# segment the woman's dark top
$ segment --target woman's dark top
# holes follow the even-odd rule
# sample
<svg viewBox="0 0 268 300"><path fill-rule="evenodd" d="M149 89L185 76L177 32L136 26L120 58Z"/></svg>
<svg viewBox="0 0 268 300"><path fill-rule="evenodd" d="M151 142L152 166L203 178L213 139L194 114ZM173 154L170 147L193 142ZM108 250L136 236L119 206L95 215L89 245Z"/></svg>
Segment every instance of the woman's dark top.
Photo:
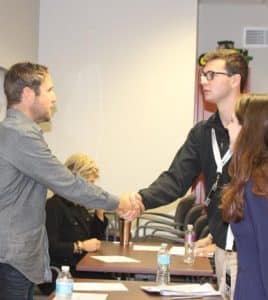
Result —
<svg viewBox="0 0 268 300"><path fill-rule="evenodd" d="M46 209L47 216L46 225L49 243L49 252L51 261L51 265L59 267L62 265L69 265L73 269L85 253L81 254L74 254L74 242L79 240L81 241L96 238L102 240L105 236L105 231L108 222L106 216L102 222L95 214L89 213L87 209L79 205L77 205L55 194L53 197L47 200Z"/></svg>
<svg viewBox="0 0 268 300"><path fill-rule="evenodd" d="M86 240L93 238L104 239L105 235L105 231L108 224L108 220L105 216L103 221L100 220L95 213L91 213L85 208L79 205L77 205L55 194L53 197L47 200L46 207L46 225L49 243L50 265L60 269L62 265L69 265L72 276L77 277L83 277L84 274L75 271L75 267L79 260L84 256L86 252L79 254L74 254L74 242ZM38 285L43 294L48 295L55 289L55 283L57 274L53 269L52 272L53 278L51 283L45 283Z"/></svg>

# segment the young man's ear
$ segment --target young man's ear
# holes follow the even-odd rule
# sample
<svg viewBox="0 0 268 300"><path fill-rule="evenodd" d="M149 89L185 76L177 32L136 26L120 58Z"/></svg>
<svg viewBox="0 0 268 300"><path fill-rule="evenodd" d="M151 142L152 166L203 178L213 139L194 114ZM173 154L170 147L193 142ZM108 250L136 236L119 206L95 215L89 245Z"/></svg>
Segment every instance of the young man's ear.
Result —
<svg viewBox="0 0 268 300"><path fill-rule="evenodd" d="M233 87L237 87L237 85L240 89L241 79L241 75L239 74L235 74L231 76L232 80L232 83Z"/></svg>
<svg viewBox="0 0 268 300"><path fill-rule="evenodd" d="M35 94L34 90L29 87L24 87L22 91L22 96L21 100L22 102L26 101L27 103L32 102L35 98Z"/></svg>

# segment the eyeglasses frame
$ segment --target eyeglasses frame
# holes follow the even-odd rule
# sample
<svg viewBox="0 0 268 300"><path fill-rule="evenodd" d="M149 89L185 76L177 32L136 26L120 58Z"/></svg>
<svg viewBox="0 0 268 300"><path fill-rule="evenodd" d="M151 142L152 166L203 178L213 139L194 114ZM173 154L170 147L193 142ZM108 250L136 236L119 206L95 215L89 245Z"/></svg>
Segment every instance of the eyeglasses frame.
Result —
<svg viewBox="0 0 268 300"><path fill-rule="evenodd" d="M234 74L226 72L220 72L210 70L206 72L202 71L201 71L200 75L200 79L204 78L205 77L207 81L212 81L215 77L215 75L224 75L230 77ZM210 74L209 76L207 75Z"/></svg>

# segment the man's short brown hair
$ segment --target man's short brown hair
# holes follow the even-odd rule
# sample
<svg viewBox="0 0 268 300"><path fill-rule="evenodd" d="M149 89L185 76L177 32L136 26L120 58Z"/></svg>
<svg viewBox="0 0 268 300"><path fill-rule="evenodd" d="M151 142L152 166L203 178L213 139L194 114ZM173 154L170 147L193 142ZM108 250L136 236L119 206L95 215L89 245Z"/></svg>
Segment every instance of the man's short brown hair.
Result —
<svg viewBox="0 0 268 300"><path fill-rule="evenodd" d="M6 72L4 80L4 90L7 100L7 105L10 106L21 101L22 90L26 87L33 89L36 95L40 95L40 85L44 82L45 78L48 74L48 69L46 66L29 62L24 62L22 63L18 63L14 65Z"/></svg>

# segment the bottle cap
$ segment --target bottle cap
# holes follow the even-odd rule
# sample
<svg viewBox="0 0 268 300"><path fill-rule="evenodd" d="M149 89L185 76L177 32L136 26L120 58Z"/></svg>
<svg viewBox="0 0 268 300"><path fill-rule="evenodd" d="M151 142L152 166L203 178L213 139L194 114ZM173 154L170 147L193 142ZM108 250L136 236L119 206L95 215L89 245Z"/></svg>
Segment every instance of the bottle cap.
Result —
<svg viewBox="0 0 268 300"><path fill-rule="evenodd" d="M62 266L61 269L63 272L69 272L70 271L70 267L68 266Z"/></svg>
<svg viewBox="0 0 268 300"><path fill-rule="evenodd" d="M187 229L189 230L193 230L193 224L187 224Z"/></svg>

